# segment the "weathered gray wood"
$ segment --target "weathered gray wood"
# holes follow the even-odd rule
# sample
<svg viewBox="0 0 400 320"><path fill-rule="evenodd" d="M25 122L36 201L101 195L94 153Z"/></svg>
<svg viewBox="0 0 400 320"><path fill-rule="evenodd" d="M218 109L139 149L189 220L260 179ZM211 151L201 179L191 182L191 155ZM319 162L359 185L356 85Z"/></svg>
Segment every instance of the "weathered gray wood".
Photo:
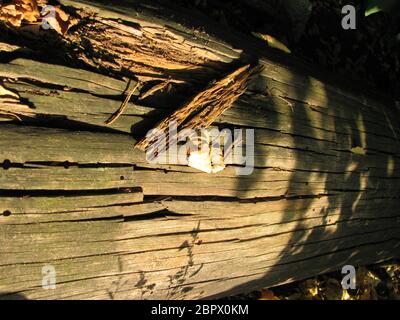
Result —
<svg viewBox="0 0 400 320"><path fill-rule="evenodd" d="M207 34L155 16L157 7L139 12L124 3L111 7L100 1L62 1L63 3L96 11L98 15L87 23L98 27L100 39L83 27L62 39L75 45L84 40L98 45L104 30L116 37L114 42L103 44L114 58L107 62L90 58L84 51L75 53L85 64L130 76L135 74L137 66L128 69L128 62L136 61L146 66L152 80L170 78L177 91L160 93L140 101L137 91L124 114L109 127L104 122L123 102L129 82L91 71L19 58L0 64L0 75L6 88L15 92L21 97L20 103L0 107L19 115L22 122L0 123L0 298L11 298L17 293L29 299L142 299L166 298L173 299L215 297L283 283L341 268L345 264L366 264L400 256L400 216L398 212L400 184L400 130L395 113L387 102L314 76L309 70L273 60L268 51L238 36L246 46L246 55L262 56L263 72L230 110L226 111L214 125L255 129L255 171L249 176L236 176L234 164L213 176L182 165L157 165L148 163L143 152L134 149L135 140L130 135L143 135L146 130L137 128L145 121L151 125L184 103L187 87L192 93L242 58L240 49ZM165 57L152 60L142 52L132 59L132 50L145 38L143 50L149 45L163 50ZM57 289L49 290L42 289L42 268L51 264L56 270ZM130 49L124 54L118 50L123 46ZM165 103L172 94L174 103Z"/></svg>
<svg viewBox="0 0 400 320"><path fill-rule="evenodd" d="M104 95L119 95L126 89L126 85L123 81L77 69L65 68L62 66L53 65L22 59L17 59L8 64L3 64L0 73L0 77L9 78L29 79L35 81L63 87L67 90L72 87L79 90L87 91L93 94Z"/></svg>
<svg viewBox="0 0 400 320"><path fill-rule="evenodd" d="M313 107L293 102L292 106L279 99L269 99L258 95L242 98L233 109L226 112L221 118L220 123L250 126L262 129L278 130L284 133L301 135L298 140L304 141L304 146L299 148L311 148L320 153L336 154L335 150L349 151L354 146L348 136L370 134L371 138L367 146L372 152L377 151L393 153L393 144L399 144L398 137L398 129L394 125L392 112L388 110L372 111L373 105L361 114L354 112L354 107L349 103L343 106L341 102L333 101L337 114L328 113L330 109ZM88 93L65 91L42 88L47 85L43 82L41 86L6 82L7 87L15 90L25 99L32 103L36 108L4 109L22 115L36 116L38 120L50 123L61 119L75 121L105 127L105 121L119 105L120 101L101 98ZM130 103L126 112L112 127L125 132L130 132L133 126L156 112L160 115L167 111L146 107L136 103ZM257 139L263 144L271 144L270 139L273 133L260 131ZM42 65L38 68L43 74L60 72L50 66ZM323 150L314 143L315 139L333 141L331 145L323 144L327 147ZM295 113L294 109L299 110L295 128L291 123L291 118ZM70 82L72 89L79 89L79 83L74 85ZM278 134L280 143L284 142L284 136ZM71 73L73 69L63 67L65 71ZM67 81L61 82L61 86L67 86ZM252 108L253 112L246 112L247 108ZM335 140L343 141L340 146ZM94 75L87 71L89 77ZM306 137L314 139L307 141ZM29 64L25 60L23 64ZM291 147L290 142L286 146ZM85 104L80 103L85 100ZM312 123L308 120L312 118Z"/></svg>

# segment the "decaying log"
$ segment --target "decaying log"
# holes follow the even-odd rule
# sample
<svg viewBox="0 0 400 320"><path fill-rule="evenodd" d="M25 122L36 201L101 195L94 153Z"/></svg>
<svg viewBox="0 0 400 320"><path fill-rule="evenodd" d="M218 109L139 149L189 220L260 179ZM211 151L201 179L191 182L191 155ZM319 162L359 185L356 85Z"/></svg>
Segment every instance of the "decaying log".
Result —
<svg viewBox="0 0 400 320"><path fill-rule="evenodd" d="M61 1L69 5L97 11L97 16L91 17L60 40L70 42L62 48L79 48L74 52L91 70L41 61L8 51L6 60L0 62L0 77L4 88L18 95L19 99L11 104L0 104L0 111L16 114L21 121L9 120L0 124L0 298L13 298L18 294L30 299L99 299L171 299L219 297L283 283L341 268L345 264L367 264L400 256L399 228L400 152L398 115L387 100L336 83L287 57L277 62L268 51L257 44L245 43L247 56L256 55L263 69L246 90L212 125L220 127L251 128L255 130L254 152L254 172L247 176L238 176L235 169L242 163L233 163L217 174L207 174L184 165L155 164L147 162L145 153L133 147L147 130L184 104L185 99L204 89L208 83L245 62L240 50L202 32L155 17L139 11L123 2L113 8L100 1ZM145 65L151 79L159 79L148 88L134 92L123 114L109 126L105 122L121 105L128 91L146 78L128 81L122 75L133 79L139 65ZM52 265L56 271L56 289L42 289L42 267ZM170 79L177 92L155 92L144 99L138 98L159 82ZM110 43L103 42L105 50L114 49L104 61L102 51L88 50L103 35L109 35ZM131 71L126 68L128 54L121 54L122 48L138 49ZM176 49L170 53L183 58L177 61L157 50L162 43ZM140 46L147 41L153 41L154 52Z"/></svg>

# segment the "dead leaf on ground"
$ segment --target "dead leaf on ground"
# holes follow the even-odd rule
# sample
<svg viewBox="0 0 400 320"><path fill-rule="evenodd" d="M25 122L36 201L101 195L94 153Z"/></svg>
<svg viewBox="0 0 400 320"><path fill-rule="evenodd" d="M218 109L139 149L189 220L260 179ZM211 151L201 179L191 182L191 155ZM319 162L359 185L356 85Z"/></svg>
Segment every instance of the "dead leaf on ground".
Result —
<svg viewBox="0 0 400 320"><path fill-rule="evenodd" d="M260 296L259 300L280 300L271 290L267 289L262 289L261 292L261 298Z"/></svg>
<svg viewBox="0 0 400 320"><path fill-rule="evenodd" d="M346 289L344 289L342 293L341 300L353 300L353 299L350 295Z"/></svg>
<svg viewBox="0 0 400 320"><path fill-rule="evenodd" d="M320 292L319 286L320 284L318 280L319 279L313 278L300 282L298 286L302 294L301 299L310 300L314 300L319 299L319 290Z"/></svg>
<svg viewBox="0 0 400 320"><path fill-rule="evenodd" d="M69 14L62 10L60 6L55 6L47 5L47 1L43 0L13 0L9 3L4 5L0 5L0 20L14 27L20 27L25 24L41 24L42 29L46 30L51 29L62 35L66 33L70 28L78 23L77 19L70 16Z"/></svg>
<svg viewBox="0 0 400 320"><path fill-rule="evenodd" d="M343 295L343 289L341 285L337 280L333 278L329 278L325 283L324 290L324 296L329 300L341 300L341 299Z"/></svg>

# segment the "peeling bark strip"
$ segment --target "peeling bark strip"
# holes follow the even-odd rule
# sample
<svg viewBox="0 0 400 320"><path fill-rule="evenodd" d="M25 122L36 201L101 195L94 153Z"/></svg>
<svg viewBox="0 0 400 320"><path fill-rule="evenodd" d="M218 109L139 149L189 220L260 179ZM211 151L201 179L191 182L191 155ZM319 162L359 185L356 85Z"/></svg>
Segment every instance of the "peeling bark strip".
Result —
<svg viewBox="0 0 400 320"><path fill-rule="evenodd" d="M162 17L163 9L153 4L150 9L136 10L132 1L121 1L111 6L108 1L61 1L87 17L62 37L65 46L45 47L43 53L59 49L95 68L90 71L65 65L66 61L45 63L19 56L19 49L9 43L0 45L0 74L1 81L0 112L14 113L21 121L5 120L0 126L0 298L59 299L175 299L219 297L292 281L339 269L346 264L368 264L400 256L400 141L399 116L390 99L376 99L369 90L357 91L328 80L328 74L317 78L312 69L301 66L289 56L285 63L272 60L268 49L246 48L246 54L258 58L263 69L246 87L246 91L213 124L223 126L255 129L255 169L252 175L238 177L235 170L239 163L227 166L224 171L211 176L186 166L148 164L143 152L130 146L136 143L131 134L145 135L143 123L151 126L175 111L182 101L213 79L220 79L227 71L249 63L242 60L240 47L253 41L244 37L233 45ZM123 75L132 79L143 65L151 79L160 78L135 91L117 121L108 126L104 123L121 105L129 89ZM56 270L56 290L44 290L42 268L51 265ZM186 95L176 90L178 81L194 84ZM163 81L170 78L175 88L160 95ZM224 40L232 39L235 34L226 29ZM217 109L204 107L206 117ZM179 70L167 69L171 66L182 66ZM131 81L132 89L139 82Z"/></svg>
<svg viewBox="0 0 400 320"><path fill-rule="evenodd" d="M181 130L188 129L199 129L208 127L224 112L233 106L233 104L246 90L250 80L262 71L262 67L258 66L250 68L249 64L236 70L220 80L213 83L206 89L199 93L183 106L179 108L171 115L162 120L155 128L159 133L163 133L168 137L168 129L172 122L176 124L178 130L177 135L180 136ZM140 140L136 145L137 148L144 151L151 147L157 137L151 135Z"/></svg>
<svg viewBox="0 0 400 320"><path fill-rule="evenodd" d="M107 125L110 125L117 120L122 113L123 113L127 106L132 96L138 88L140 84L140 82L137 82L135 86L131 89L129 91L124 101L119 108L106 122Z"/></svg>
<svg viewBox="0 0 400 320"><path fill-rule="evenodd" d="M81 19L81 25L73 32L63 35L62 40L67 47L75 48L71 54L88 65L136 77L141 81L162 80L177 84L185 83L189 85L202 84L226 70L226 65L239 56L240 52L226 54L224 46L214 42L208 35L195 30L191 32L172 21L164 21L152 14L145 3L135 2L126 2L109 5L106 1L95 2L87 1L59 1L67 7L81 9L74 13Z"/></svg>

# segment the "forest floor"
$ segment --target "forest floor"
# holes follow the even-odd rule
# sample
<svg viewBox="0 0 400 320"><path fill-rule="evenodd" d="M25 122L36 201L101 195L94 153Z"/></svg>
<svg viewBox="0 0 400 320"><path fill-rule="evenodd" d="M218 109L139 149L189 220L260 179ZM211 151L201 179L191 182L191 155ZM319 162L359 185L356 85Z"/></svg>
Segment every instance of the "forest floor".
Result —
<svg viewBox="0 0 400 320"><path fill-rule="evenodd" d="M396 97L400 100L400 15L396 16L381 12L365 17L365 10L360 0L296 0L303 6L309 5L309 14L305 8L292 5L296 1L274 0L267 1L251 0L176 0L177 5L199 11L214 21L237 32L252 34L256 33L267 34L272 36L288 46L292 54L313 64L317 64L327 69L357 81L367 82L380 90ZM356 30L344 30L341 23L343 16L341 12L342 7L347 4L353 4L357 11ZM292 4L289 8L283 6L284 1ZM170 0L157 0L164 4Z"/></svg>
<svg viewBox="0 0 400 320"><path fill-rule="evenodd" d="M345 275L339 271L321 275L301 281L291 283L271 288L265 288L249 293L225 298L223 299L256 300L400 300L400 265L399 261L394 261L374 265L357 267L356 270L356 289L344 289L340 283Z"/></svg>

